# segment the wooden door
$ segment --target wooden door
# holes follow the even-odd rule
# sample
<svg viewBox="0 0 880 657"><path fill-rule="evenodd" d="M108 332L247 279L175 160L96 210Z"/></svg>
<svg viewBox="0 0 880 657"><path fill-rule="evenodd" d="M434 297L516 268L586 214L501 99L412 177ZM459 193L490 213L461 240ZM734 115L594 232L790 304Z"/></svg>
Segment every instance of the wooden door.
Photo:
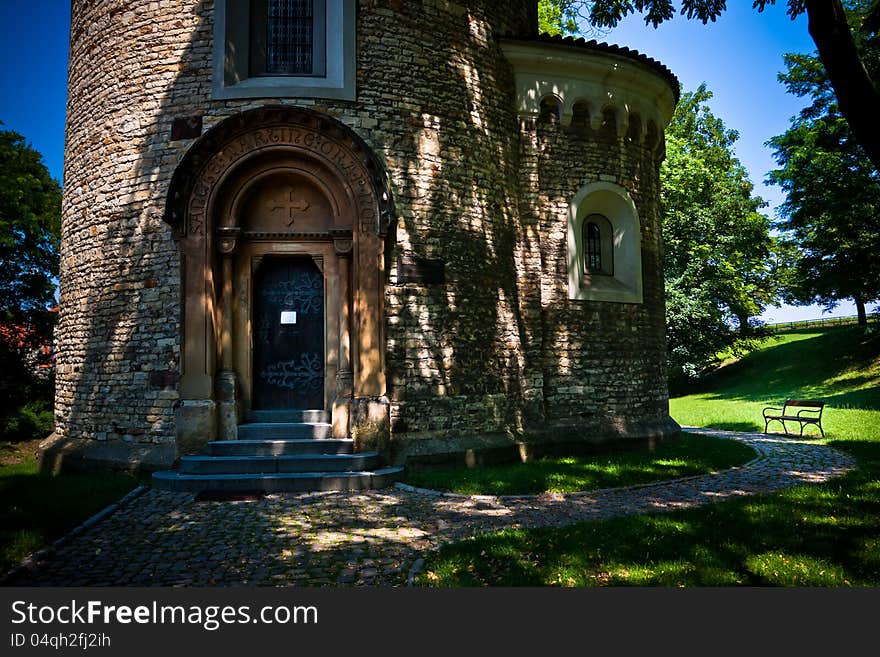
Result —
<svg viewBox="0 0 880 657"><path fill-rule="evenodd" d="M260 265L254 277L253 354L253 409L262 410L324 409L325 358L324 321L324 277L310 257L266 257Z"/></svg>

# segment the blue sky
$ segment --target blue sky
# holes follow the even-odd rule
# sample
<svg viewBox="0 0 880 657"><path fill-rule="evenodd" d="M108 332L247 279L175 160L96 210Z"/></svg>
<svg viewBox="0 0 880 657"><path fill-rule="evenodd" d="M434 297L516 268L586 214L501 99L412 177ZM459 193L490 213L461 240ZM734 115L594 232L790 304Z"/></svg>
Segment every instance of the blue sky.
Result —
<svg viewBox="0 0 880 657"><path fill-rule="evenodd" d="M764 212L775 217L775 209L785 198L778 187L764 185L766 174L776 167L771 150L763 144L772 137L785 132L792 118L807 102L788 94L777 79L778 73L785 70L782 55L789 52L813 53L815 46L808 33L805 15L793 20L786 14L784 0L760 13L751 9L752 1L735 0L727 3L730 8L716 23L703 24L680 16L656 28L645 26L642 16L630 15L618 27L595 38L635 49L664 63L678 76L685 90L694 90L704 81L715 96L709 104L714 114L723 120L728 128L738 131L740 137L735 149L755 185L755 193L769 203ZM769 308L762 316L763 320L781 322L832 316L855 315L854 303L847 301L825 315L821 306Z"/></svg>
<svg viewBox="0 0 880 657"><path fill-rule="evenodd" d="M618 27L596 38L633 48L666 64L679 78L688 91L705 81L714 95L711 107L727 126L740 132L736 153L749 172L757 194L770 203L768 214L783 200L779 189L762 184L767 172L775 167L770 150L763 145L769 138L787 130L789 118L801 108L804 102L787 94L775 77L783 68L782 53L814 51L803 16L794 22L784 13L784 3L760 13L751 9L751 1L736 0L718 22L705 25L679 17L655 29L645 26L641 16L630 16ZM30 0L26 3L0 0L0 119L6 128L23 134L41 154L53 176L62 179L69 17L69 0ZM762 317L770 322L820 317L821 307L810 307L771 309ZM831 315L850 315L856 312L851 302L838 307Z"/></svg>

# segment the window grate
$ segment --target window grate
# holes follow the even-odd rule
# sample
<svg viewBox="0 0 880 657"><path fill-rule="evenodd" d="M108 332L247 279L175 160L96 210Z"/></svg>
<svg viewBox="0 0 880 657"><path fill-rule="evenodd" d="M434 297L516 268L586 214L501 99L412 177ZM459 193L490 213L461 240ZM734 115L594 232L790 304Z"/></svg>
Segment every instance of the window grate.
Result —
<svg viewBox="0 0 880 657"><path fill-rule="evenodd" d="M267 42L266 63L267 73L284 75L309 74L313 73L314 17L314 0L268 0L267 15Z"/></svg>
<svg viewBox="0 0 880 657"><path fill-rule="evenodd" d="M590 222L586 224L586 268L589 273L598 273L602 272L601 235L601 231L599 227L596 223Z"/></svg>

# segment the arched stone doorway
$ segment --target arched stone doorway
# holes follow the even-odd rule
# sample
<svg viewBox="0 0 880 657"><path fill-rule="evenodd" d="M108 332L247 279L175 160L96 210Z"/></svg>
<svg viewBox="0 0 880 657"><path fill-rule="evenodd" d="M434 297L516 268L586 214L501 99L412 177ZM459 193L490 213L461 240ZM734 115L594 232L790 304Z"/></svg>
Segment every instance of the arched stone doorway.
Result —
<svg viewBox="0 0 880 657"><path fill-rule="evenodd" d="M235 439L237 424L252 410L306 404L331 412L334 437L350 436L352 408L367 404L374 418L376 405L386 405L383 326L384 240L391 215L391 200L383 170L375 156L353 131L328 117L304 109L275 107L248 111L222 122L194 144L176 171L169 191L166 220L176 227L181 253L181 354L180 405L177 415L178 453L199 452L210 439ZM304 385L312 387L312 395L272 395Z"/></svg>

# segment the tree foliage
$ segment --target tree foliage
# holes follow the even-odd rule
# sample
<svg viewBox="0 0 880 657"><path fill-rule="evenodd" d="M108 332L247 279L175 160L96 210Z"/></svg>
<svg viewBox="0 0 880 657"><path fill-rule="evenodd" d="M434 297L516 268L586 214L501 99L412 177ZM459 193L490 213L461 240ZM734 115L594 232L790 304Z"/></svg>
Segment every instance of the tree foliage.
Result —
<svg viewBox="0 0 880 657"><path fill-rule="evenodd" d="M808 29L818 49L819 56L837 97L841 114L847 119L855 139L862 147L876 169L880 170L880 126L875 118L880 115L880 72L874 62L864 59L859 42L877 42L880 25L880 0L786 0L787 13L793 18L806 13L808 17ZM673 18L677 10L688 18L706 22L715 21L728 8L725 0L572 0L539 0L545 18L557 17L553 28L558 32L574 33L579 18L586 24L598 27L615 27L626 15L641 13L646 23L655 27ZM753 0L752 7L759 11L776 4L776 0ZM859 6L858 20L854 22L852 13L845 12L845 7Z"/></svg>
<svg viewBox="0 0 880 657"><path fill-rule="evenodd" d="M816 56L798 54L784 55L787 71L779 76L791 94L811 99L811 104L793 118L789 130L769 141L779 168L769 174L768 182L781 186L786 195L777 224L793 256L785 287L787 299L795 303L820 303L831 309L842 299L851 298L856 302L860 323L866 323L865 303L880 298L880 175L854 137L847 122L842 115L824 68ZM879 49L872 49L867 58L877 60Z"/></svg>
<svg viewBox="0 0 880 657"><path fill-rule="evenodd" d="M661 177L667 317L667 334L671 373L696 376L715 362L721 351L741 352L752 347L761 334L756 318L776 297L773 266L775 259L774 243L770 235L770 220L758 211L765 203L753 194L753 186L746 170L732 152L738 135L711 113L708 103L712 95L703 84L695 92L683 94L666 134L667 157L661 169Z"/></svg>
<svg viewBox="0 0 880 657"><path fill-rule="evenodd" d="M0 130L0 323L31 324L38 322L53 300L55 287L54 280L58 273L58 257L61 192L59 184L50 175L39 153L26 144L24 137L12 131Z"/></svg>
<svg viewBox="0 0 880 657"><path fill-rule="evenodd" d="M538 23L539 31L553 35L560 35L573 34L578 31L577 14L571 2L564 2L560 0L540 0L538 7Z"/></svg>
<svg viewBox="0 0 880 657"><path fill-rule="evenodd" d="M21 405L52 392L46 389L50 382L34 377L34 354L36 349L50 341L54 316L49 309L54 303L55 279L58 273L61 190L44 165L41 155L26 143L24 137L12 131L0 130L0 429L11 432L9 423L19 421L15 414Z"/></svg>

